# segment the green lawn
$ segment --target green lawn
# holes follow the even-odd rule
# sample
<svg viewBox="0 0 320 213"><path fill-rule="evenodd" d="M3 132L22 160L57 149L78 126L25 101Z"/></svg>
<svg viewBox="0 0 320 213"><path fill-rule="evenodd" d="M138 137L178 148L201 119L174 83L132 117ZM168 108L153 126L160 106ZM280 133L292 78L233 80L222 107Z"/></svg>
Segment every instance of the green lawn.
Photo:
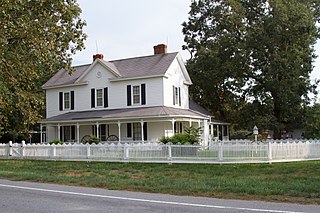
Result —
<svg viewBox="0 0 320 213"><path fill-rule="evenodd" d="M0 160L0 178L15 180L21 180L54 183L83 186L97 187L111 189L175 194L224 198L249 199L279 201L320 204L320 161L266 164L244 164L222 165L188 164L175 164L171 165L165 164L123 163L89 162L40 161L34 160Z"/></svg>

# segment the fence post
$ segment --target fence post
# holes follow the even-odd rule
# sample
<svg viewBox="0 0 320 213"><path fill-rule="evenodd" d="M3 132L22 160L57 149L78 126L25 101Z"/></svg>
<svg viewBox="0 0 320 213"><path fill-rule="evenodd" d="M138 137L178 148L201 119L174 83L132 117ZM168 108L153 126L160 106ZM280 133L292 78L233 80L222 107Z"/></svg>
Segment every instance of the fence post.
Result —
<svg viewBox="0 0 320 213"><path fill-rule="evenodd" d="M172 148L170 143L168 146L167 144L168 150L168 159L171 163L172 157Z"/></svg>
<svg viewBox="0 0 320 213"><path fill-rule="evenodd" d="M223 152L222 143L220 140L218 143L218 159L219 161L223 161Z"/></svg>
<svg viewBox="0 0 320 213"><path fill-rule="evenodd" d="M124 144L124 160L127 161L129 160L129 148L127 144Z"/></svg>
<svg viewBox="0 0 320 213"><path fill-rule="evenodd" d="M87 158L90 158L91 153L89 152L91 152L90 147L89 143L88 145L87 143Z"/></svg>
<svg viewBox="0 0 320 213"><path fill-rule="evenodd" d="M12 141L9 141L8 146L9 152L8 150L8 155L11 156L13 155L13 149L12 145L13 147Z"/></svg>
<svg viewBox="0 0 320 213"><path fill-rule="evenodd" d="M23 158L25 155L25 147L24 149L25 145L25 141L23 140L22 139L21 146L21 157Z"/></svg>
<svg viewBox="0 0 320 213"><path fill-rule="evenodd" d="M269 163L272 163L272 148L271 141L268 141L268 159Z"/></svg>
<svg viewBox="0 0 320 213"><path fill-rule="evenodd" d="M52 146L52 155L54 159L56 156L56 145L54 144L50 145Z"/></svg>

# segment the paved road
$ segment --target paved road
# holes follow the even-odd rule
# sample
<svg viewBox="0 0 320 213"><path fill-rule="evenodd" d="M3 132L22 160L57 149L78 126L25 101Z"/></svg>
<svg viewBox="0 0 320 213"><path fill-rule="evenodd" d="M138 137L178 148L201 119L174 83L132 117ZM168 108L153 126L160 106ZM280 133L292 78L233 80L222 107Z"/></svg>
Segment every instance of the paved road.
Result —
<svg viewBox="0 0 320 213"><path fill-rule="evenodd" d="M72 213L74 212L79 213L86 212L95 213L106 212L123 213L127 212L134 213L145 213L149 212L158 213L162 212L171 213L213 213L226 213L253 212L294 213L301 212L320 213L320 206L314 205L304 205L281 203L250 201L228 200L196 197L182 196L177 196L158 194L140 193L121 191L114 191L102 189L79 187L37 183L8 181L0 179L0 213L59 213L63 212Z"/></svg>

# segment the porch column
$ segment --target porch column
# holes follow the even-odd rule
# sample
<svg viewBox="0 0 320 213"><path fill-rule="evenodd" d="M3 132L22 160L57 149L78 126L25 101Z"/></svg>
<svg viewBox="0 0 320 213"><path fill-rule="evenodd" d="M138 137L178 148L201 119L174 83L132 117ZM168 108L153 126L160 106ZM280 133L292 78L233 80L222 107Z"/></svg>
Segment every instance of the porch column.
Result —
<svg viewBox="0 0 320 213"><path fill-rule="evenodd" d="M211 129L210 127L211 132L209 133L213 136L211 137L214 137L213 132L213 127L214 127L211 123L210 125Z"/></svg>
<svg viewBox="0 0 320 213"><path fill-rule="evenodd" d="M43 126L44 125L40 124L40 141L41 145L43 143L43 139L42 132Z"/></svg>
<svg viewBox="0 0 320 213"><path fill-rule="evenodd" d="M199 129L201 126L201 122L202 121L198 120L198 125Z"/></svg>
<svg viewBox="0 0 320 213"><path fill-rule="evenodd" d="M60 137L60 124L58 124L58 140L62 140Z"/></svg>
<svg viewBox="0 0 320 213"><path fill-rule="evenodd" d="M143 143L144 141L144 130L143 125L144 127L144 121L142 120L140 121L141 125L141 137Z"/></svg>
<svg viewBox="0 0 320 213"><path fill-rule="evenodd" d="M97 133L96 137L99 138L100 138L99 135L99 123L97 121L96 125Z"/></svg>
<svg viewBox="0 0 320 213"><path fill-rule="evenodd" d="M217 139L219 142L219 125L217 125Z"/></svg>
<svg viewBox="0 0 320 213"><path fill-rule="evenodd" d="M203 120L203 146L208 146L209 132L208 122L207 120Z"/></svg>
<svg viewBox="0 0 320 213"><path fill-rule="evenodd" d="M228 141L229 139L229 126L226 126L227 133Z"/></svg>
<svg viewBox="0 0 320 213"><path fill-rule="evenodd" d="M118 121L118 137L120 143L121 141L121 123L122 122Z"/></svg>
<svg viewBox="0 0 320 213"><path fill-rule="evenodd" d="M77 142L79 145L80 141L80 132L79 131L80 127L78 122L76 126L77 130Z"/></svg>
<svg viewBox="0 0 320 213"><path fill-rule="evenodd" d="M189 127L193 126L192 125L192 122L190 118L189 120Z"/></svg>
<svg viewBox="0 0 320 213"><path fill-rule="evenodd" d="M223 136L224 138L224 125L222 125L222 132L221 130L222 142L224 140Z"/></svg>
<svg viewBox="0 0 320 213"><path fill-rule="evenodd" d="M173 119L171 120L172 124L172 137L175 133L174 129L175 119Z"/></svg>

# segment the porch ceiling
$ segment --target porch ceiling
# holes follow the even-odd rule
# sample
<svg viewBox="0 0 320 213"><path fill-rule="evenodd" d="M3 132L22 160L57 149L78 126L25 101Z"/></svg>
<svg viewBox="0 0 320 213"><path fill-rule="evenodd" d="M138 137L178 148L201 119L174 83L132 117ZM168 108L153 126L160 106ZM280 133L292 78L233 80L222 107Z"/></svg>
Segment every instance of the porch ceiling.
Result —
<svg viewBox="0 0 320 213"><path fill-rule="evenodd" d="M89 121L96 120L121 120L134 119L157 118L173 118L177 117L181 118L204 119L208 120L209 118L208 116L196 111L191 110L187 109L183 109L161 106L157 106L155 107L144 107L124 109L95 110L89 111L67 112L67 113L56 116L42 120L40 123L50 123L65 122L86 121L91 120Z"/></svg>

